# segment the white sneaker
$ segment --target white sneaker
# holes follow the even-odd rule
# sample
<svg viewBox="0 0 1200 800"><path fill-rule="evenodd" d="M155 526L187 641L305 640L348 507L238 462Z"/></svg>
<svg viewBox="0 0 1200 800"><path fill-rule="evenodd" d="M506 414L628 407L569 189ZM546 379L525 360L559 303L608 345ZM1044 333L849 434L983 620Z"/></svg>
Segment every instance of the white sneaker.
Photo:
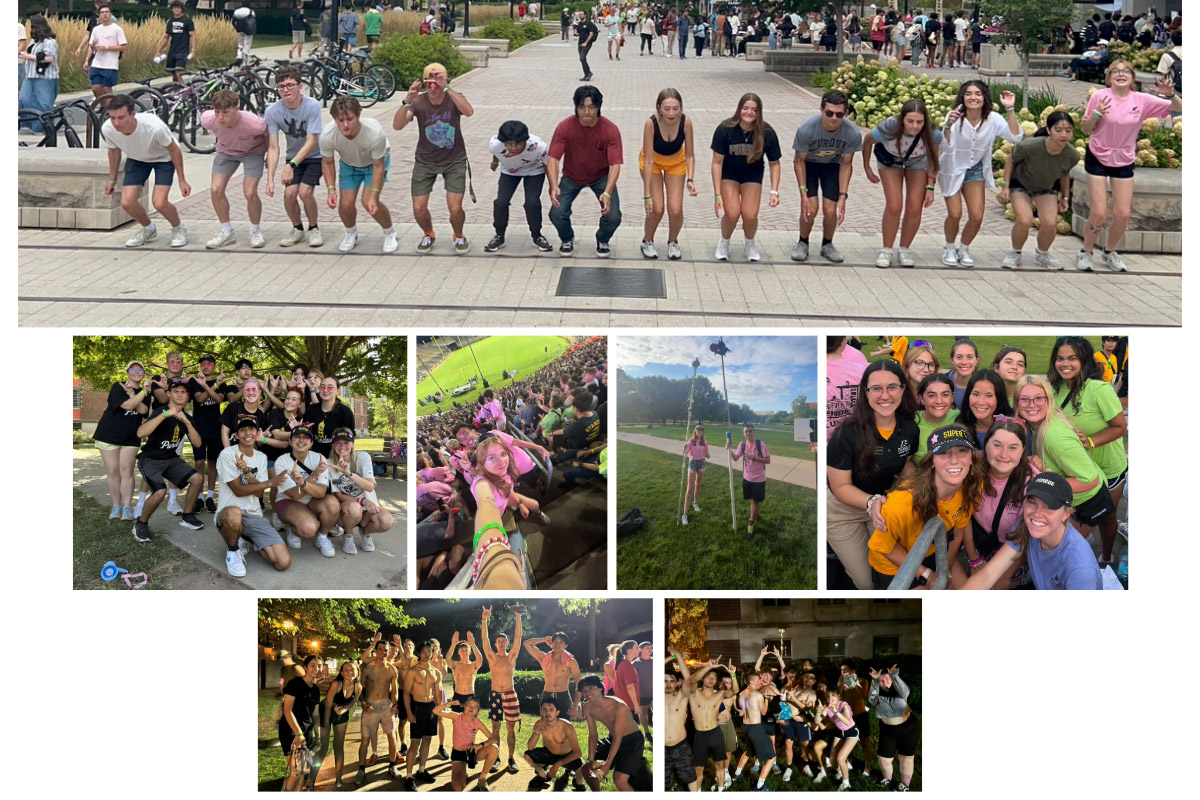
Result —
<svg viewBox="0 0 1200 800"><path fill-rule="evenodd" d="M188 241L186 233L186 228L181 224L180 226L172 231L172 237L168 245L173 248L181 248L187 245Z"/></svg>
<svg viewBox="0 0 1200 800"><path fill-rule="evenodd" d="M1054 271L1061 271L1064 267L1063 263L1050 252L1043 252L1035 250L1035 263L1047 269Z"/></svg>
<svg viewBox="0 0 1200 800"><path fill-rule="evenodd" d="M321 247L324 243L323 236L319 228L310 228L306 235L308 246L312 248Z"/></svg>
<svg viewBox="0 0 1200 800"><path fill-rule="evenodd" d="M814 783L820 783L825 780L827 776L823 768L819 773L814 780Z"/></svg>
<svg viewBox="0 0 1200 800"><path fill-rule="evenodd" d="M168 513L174 515L178 516L183 514L183 510L181 506L175 501L169 501L167 508Z"/></svg>
<svg viewBox="0 0 1200 800"><path fill-rule="evenodd" d="M1015 269L1021 264L1022 258L1022 251L1012 250L1003 258L1001 266L1006 269Z"/></svg>
<svg viewBox="0 0 1200 800"><path fill-rule="evenodd" d="M362 550L365 552L372 552L376 549L371 535L363 534L362 537Z"/></svg>
<svg viewBox="0 0 1200 800"><path fill-rule="evenodd" d="M277 513L273 513L271 519L271 524L276 530L283 531L285 526L280 518Z"/></svg>
<svg viewBox="0 0 1200 800"><path fill-rule="evenodd" d="M689 525L688 516L685 512L682 516L681 520L681 524L684 525Z"/></svg>
<svg viewBox="0 0 1200 800"><path fill-rule="evenodd" d="M239 550L244 560L246 556L248 556L251 550L251 542L244 537L239 539Z"/></svg>
<svg viewBox="0 0 1200 800"><path fill-rule="evenodd" d="M290 231L280 240L280 247L290 247L305 241L305 232L300 228L292 227Z"/></svg>
<svg viewBox="0 0 1200 800"><path fill-rule="evenodd" d="M157 230L154 228L149 229L141 228L131 237L125 242L125 246L130 248L142 246L157 238Z"/></svg>
<svg viewBox="0 0 1200 800"><path fill-rule="evenodd" d="M968 245L960 244L957 247L957 251L958 263L964 267L971 268L975 266L975 260L971 257Z"/></svg>
<svg viewBox="0 0 1200 800"><path fill-rule="evenodd" d="M292 549L300 549L302 546L302 539L296 535L292 529L288 526L286 537L288 547Z"/></svg>
<svg viewBox="0 0 1200 800"><path fill-rule="evenodd" d="M896 250L898 264L903 267L915 267L915 259L910 249L901 247Z"/></svg>
<svg viewBox="0 0 1200 800"><path fill-rule="evenodd" d="M235 242L236 238L233 230L220 229L206 244L206 249L217 249L221 247Z"/></svg>
<svg viewBox="0 0 1200 800"><path fill-rule="evenodd" d="M745 255L747 262L761 262L761 254L757 247L754 239L747 239L745 243Z"/></svg>
<svg viewBox="0 0 1200 800"><path fill-rule="evenodd" d="M885 248L880 251L875 263L876 266L880 268L889 268L893 265L894 255L893 249Z"/></svg>
<svg viewBox="0 0 1200 800"><path fill-rule="evenodd" d="M143 508L144 504L144 500L139 500L133 509L133 513L136 518L140 518Z"/></svg>
<svg viewBox="0 0 1200 800"><path fill-rule="evenodd" d="M318 533L316 537L316 546L320 551L322 555L330 559L336 555L332 544L328 539L327 535Z"/></svg>
<svg viewBox="0 0 1200 800"><path fill-rule="evenodd" d="M1080 250L1077 255L1075 264L1077 271L1082 271L1089 272L1093 271L1093 254Z"/></svg>
<svg viewBox="0 0 1200 800"><path fill-rule="evenodd" d="M349 253L356 247L358 239L357 232L346 232L342 241L337 248L340 253Z"/></svg>
<svg viewBox="0 0 1200 800"><path fill-rule="evenodd" d="M232 577L244 577L246 574L246 567L244 558L240 549L229 552L228 550L225 558L227 571Z"/></svg>
<svg viewBox="0 0 1200 800"><path fill-rule="evenodd" d="M345 532L340 524L336 524L332 527L329 535L337 537L342 536Z"/></svg>
<svg viewBox="0 0 1200 800"><path fill-rule="evenodd" d="M394 230L391 234L385 234L382 249L383 254L389 254L397 252L398 248L398 236Z"/></svg>
<svg viewBox="0 0 1200 800"><path fill-rule="evenodd" d="M729 255L729 248L730 242L726 239L719 239L715 252L715 259L719 261L728 261Z"/></svg>
<svg viewBox="0 0 1200 800"><path fill-rule="evenodd" d="M679 260L682 256L680 245L676 242L668 242L667 247L667 257L671 260Z"/></svg>
<svg viewBox="0 0 1200 800"><path fill-rule="evenodd" d="M1116 251L1103 253L1103 259L1111 271L1118 272L1128 272L1127 267L1124 261Z"/></svg>
<svg viewBox="0 0 1200 800"><path fill-rule="evenodd" d="M342 549L345 553L353 555L357 554L357 549L354 542L352 533L344 536Z"/></svg>
<svg viewBox="0 0 1200 800"><path fill-rule="evenodd" d="M701 508L695 503L693 503L693 510L696 512L700 512Z"/></svg>
<svg viewBox="0 0 1200 800"><path fill-rule="evenodd" d="M643 258L650 259L657 259L658 257L657 251L653 242L644 240L641 243L640 248Z"/></svg>
<svg viewBox="0 0 1200 800"><path fill-rule="evenodd" d="M944 244L942 262L945 266L956 267L959 265L957 247L953 244Z"/></svg>
<svg viewBox="0 0 1200 800"><path fill-rule="evenodd" d="M250 232L249 244L252 249L259 249L264 247L266 242L265 238L261 231L261 230Z"/></svg>

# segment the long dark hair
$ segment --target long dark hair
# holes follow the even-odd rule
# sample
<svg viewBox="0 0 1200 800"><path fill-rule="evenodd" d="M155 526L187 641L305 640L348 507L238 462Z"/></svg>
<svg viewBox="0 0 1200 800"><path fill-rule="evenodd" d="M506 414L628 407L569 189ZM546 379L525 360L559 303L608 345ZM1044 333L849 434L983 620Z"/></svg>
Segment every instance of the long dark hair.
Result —
<svg viewBox="0 0 1200 800"><path fill-rule="evenodd" d="M1009 476L1003 489L1000 494L999 507L1018 506L1023 500L1025 487L1033 475L1029 457L1027 428L1021 421L996 421L990 428L985 439L984 461L986 466L986 444L996 432L1003 430L1013 434L1020 440L1024 449L1023 454L1017 466ZM990 497L996 496L996 492L991 480L987 479L983 486L983 495Z"/></svg>
<svg viewBox="0 0 1200 800"><path fill-rule="evenodd" d="M1049 115L1044 125L1036 130L1033 137L1048 137L1050 129L1054 127L1061 122L1068 122L1074 130L1074 121L1068 112L1060 110L1056 110Z"/></svg>
<svg viewBox="0 0 1200 800"><path fill-rule="evenodd" d="M976 384L980 382L986 382L991 384L996 395L996 408L993 415L1013 416L1013 410L1007 396L1007 386L999 374L990 369L981 369L972 374L965 389L963 407L960 411L957 421L974 433L978 422L970 407L969 398Z"/></svg>
<svg viewBox="0 0 1200 800"><path fill-rule="evenodd" d="M960 88L952 107L957 109L961 104L964 108L963 116L959 120L960 127L966 118L965 107L965 94L968 89L973 86L979 89L983 95L983 105L981 111L981 119L985 119L990 116L994 108L994 106L988 85L983 81L976 79L971 79L963 83Z"/></svg>
<svg viewBox="0 0 1200 800"><path fill-rule="evenodd" d="M897 420L914 421L916 412L916 403L907 379L900 364L890 358L869 364L860 379L855 405L850 414L839 423L839 428L845 425L852 426L859 445L852 474L862 478L870 476L876 471L874 442L876 429L874 414L867 399L867 387L870 376L878 371L887 371L895 376L903 388L901 403L896 412Z"/></svg>
<svg viewBox="0 0 1200 800"><path fill-rule="evenodd" d="M741 111L746 102L752 101L756 104L757 110L756 118L752 131L752 146L751 151L747 158L747 163L754 163L762 159L765 146L765 136L766 124L764 119L762 99L756 93L748 92L741 96L734 113L731 117L722 122L723 126L733 127L739 125Z"/></svg>
<svg viewBox="0 0 1200 800"><path fill-rule="evenodd" d="M1101 379L1103 374L1102 369L1094 357L1094 348L1086 338L1075 336L1063 336L1056 340L1051 353L1047 376L1054 393L1057 393L1065 383L1069 390L1067 398L1074 414L1078 414L1081 406L1080 394L1089 379ZM1054 364L1059 350L1063 345L1071 347L1080 361L1080 368L1076 377L1068 382L1061 377ZM1054 397L1050 396L1050 402L1054 403Z"/></svg>
<svg viewBox="0 0 1200 800"><path fill-rule="evenodd" d="M42 14L34 14L29 17L30 31L30 36L34 42L40 42L49 39L55 39L56 37L47 20Z"/></svg>
<svg viewBox="0 0 1200 800"><path fill-rule="evenodd" d="M936 150L932 133L933 126L930 119L927 108L922 100L914 98L907 101L901 108L896 118L898 124L895 136L895 140L898 152L903 152L901 145L902 138L905 134L904 118L911 113L920 113L923 117L924 123L919 135L924 145L928 163L930 176L936 176L938 167L938 160L935 156Z"/></svg>

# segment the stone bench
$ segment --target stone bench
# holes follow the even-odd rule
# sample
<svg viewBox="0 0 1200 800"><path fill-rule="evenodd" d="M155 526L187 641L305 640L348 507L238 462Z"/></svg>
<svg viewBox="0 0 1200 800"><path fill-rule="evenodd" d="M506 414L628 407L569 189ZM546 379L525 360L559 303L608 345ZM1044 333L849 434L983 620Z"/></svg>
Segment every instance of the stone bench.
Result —
<svg viewBox="0 0 1200 800"><path fill-rule="evenodd" d="M490 54L490 47L487 45L459 44L457 48L472 68L487 68Z"/></svg>
<svg viewBox="0 0 1200 800"><path fill-rule="evenodd" d="M991 77L1011 74L1015 83L1022 74L1022 68L1020 56L1012 46L1002 50L998 45L984 44L981 48L980 74ZM1067 69L1074 56L1069 54L1043 53L1032 55L1029 61L1030 75L1039 77L1056 76Z"/></svg>
<svg viewBox="0 0 1200 800"><path fill-rule="evenodd" d="M120 190L123 177L123 164L118 173L116 189L111 196L105 196L104 190L108 180L108 157L105 149L55 147L51 148L19 148L18 153L18 202L20 227L98 230L111 230L130 221L130 217L120 206ZM150 209L149 192L144 187L140 198L143 208Z"/></svg>
<svg viewBox="0 0 1200 800"><path fill-rule="evenodd" d="M748 61L764 61L763 55L769 48L768 43L762 42L751 42L746 44L745 53L745 59Z"/></svg>
<svg viewBox="0 0 1200 800"><path fill-rule="evenodd" d="M489 57L494 58L507 58L509 54L509 45L510 43L508 39L489 39L472 37L461 41L467 45L486 45L489 50Z"/></svg>
<svg viewBox="0 0 1200 800"><path fill-rule="evenodd" d="M792 74L833 73L841 63L836 52L816 51L806 48L767 50L761 51L765 72ZM874 51L861 53L865 61L878 60L878 55ZM856 60L858 55L846 52L844 60Z"/></svg>
<svg viewBox="0 0 1200 800"><path fill-rule="evenodd" d="M1107 233L1102 231L1096 246L1126 252L1182 254L1182 170L1159 168L1138 168L1135 173L1133 202L1129 224L1123 239L1113 247L1106 242ZM1083 236L1091 205L1084 168L1081 164L1072 170L1072 232L1079 237ZM1111 189L1108 202L1111 216Z"/></svg>

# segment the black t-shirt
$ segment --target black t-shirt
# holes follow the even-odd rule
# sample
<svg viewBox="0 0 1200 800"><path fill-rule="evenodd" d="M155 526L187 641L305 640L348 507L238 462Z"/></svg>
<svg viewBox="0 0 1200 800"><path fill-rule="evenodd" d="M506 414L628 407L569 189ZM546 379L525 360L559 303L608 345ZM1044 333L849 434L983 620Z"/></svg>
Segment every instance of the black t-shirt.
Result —
<svg viewBox="0 0 1200 800"><path fill-rule="evenodd" d="M233 443L235 438L237 420L242 416L252 414L246 410L243 401L238 401L227 404L220 418L221 425L229 429L230 442ZM268 413L261 405L253 414L258 424L260 432L266 431L268 426ZM255 449L263 450L261 443L257 443Z"/></svg>
<svg viewBox="0 0 1200 800"><path fill-rule="evenodd" d="M187 427L183 422L173 417L163 420L151 433L147 438L141 449L140 456L156 460L163 460L178 457L178 448L181 442L187 439ZM192 418L185 413L189 420Z"/></svg>
<svg viewBox="0 0 1200 800"><path fill-rule="evenodd" d="M1111 40L1113 38L1116 31L1116 25L1110 20L1105 20L1100 23L1099 29L1100 33L1100 38Z"/></svg>
<svg viewBox="0 0 1200 800"><path fill-rule="evenodd" d="M315 685L310 686L300 677L293 677L285 686L283 692L285 696L293 696L292 714L307 739L309 732L313 729L315 712L320 703L320 688ZM279 722L280 730L290 730L290 725L285 717L281 717Z"/></svg>
<svg viewBox="0 0 1200 800"><path fill-rule="evenodd" d="M303 9L296 8L292 10L290 15L291 25L291 30L296 31L307 31L307 25Z"/></svg>
<svg viewBox="0 0 1200 800"><path fill-rule="evenodd" d="M604 427L603 419L597 411L588 417L576 420L568 425L563 432L564 442L567 448L585 448L600 437Z"/></svg>
<svg viewBox="0 0 1200 800"><path fill-rule="evenodd" d="M762 183L765 163L779 161L781 156L779 141L775 132L769 124L765 125L765 139L762 157L753 163L748 163L747 159L752 149L752 132L746 132L738 125L727 125L723 123L714 131L711 147L712 151L724 156L721 171L721 179L735 181L739 183Z"/></svg>
<svg viewBox="0 0 1200 800"><path fill-rule="evenodd" d="M938 33L940 29L940 24L935 17L930 17L926 22L924 28L927 39L931 36Z"/></svg>
<svg viewBox="0 0 1200 800"><path fill-rule="evenodd" d="M164 375L158 375L148 379L144 385L149 390L151 387L151 381L158 381L161 389L169 394L167 384L168 378ZM151 413L168 405L168 402L160 402L157 398L155 393L151 390L149 398Z"/></svg>
<svg viewBox="0 0 1200 800"><path fill-rule="evenodd" d="M580 46L591 46L595 41L598 34L598 30L594 23L589 20L585 20L584 22L576 26L576 30Z"/></svg>
<svg viewBox="0 0 1200 800"><path fill-rule="evenodd" d="M223 388L227 385L215 386L213 381L198 376L189 379L188 386L188 391L193 403L193 409L192 414L195 426L200 433L218 433L220 425L220 403L207 394L204 389L204 385L214 385L214 389L219 395L224 396ZM195 399L197 393L204 393L204 399L200 401Z"/></svg>
<svg viewBox="0 0 1200 800"><path fill-rule="evenodd" d="M297 418L291 425L285 416L284 409L280 408L273 408L268 413L268 420L267 424L270 431L283 430L290 433L291 429L297 425L301 424L302 419ZM268 445L264 445L259 448L267 455L269 460L275 460L289 450Z"/></svg>
<svg viewBox="0 0 1200 800"><path fill-rule="evenodd" d="M339 401L329 413L324 412L319 402L310 404L306 408L304 415L304 421L311 424L313 431L313 451L327 457L331 454L332 437L334 430L340 427L345 427L353 430L355 426L355 419L352 410L343 403Z"/></svg>
<svg viewBox="0 0 1200 800"><path fill-rule="evenodd" d="M136 433L144 418L135 410L126 410L120 406L131 398L122 383L113 383L109 393L107 407L98 423L94 436L96 441L119 446L138 446L141 442Z"/></svg>
<svg viewBox="0 0 1200 800"><path fill-rule="evenodd" d="M860 447L854 426L846 421L836 428L829 442L827 462L829 468L852 472L852 486L870 495L883 494L890 491L896 478L917 450L920 433L916 420L897 420L897 425L889 439L885 440L878 432L874 431L875 472L864 478L854 473L854 467Z"/></svg>
<svg viewBox="0 0 1200 800"><path fill-rule="evenodd" d="M195 29L194 22L186 15L177 19L173 17L166 22L166 32L170 39L169 54L179 56L186 56L190 51L190 35Z"/></svg>

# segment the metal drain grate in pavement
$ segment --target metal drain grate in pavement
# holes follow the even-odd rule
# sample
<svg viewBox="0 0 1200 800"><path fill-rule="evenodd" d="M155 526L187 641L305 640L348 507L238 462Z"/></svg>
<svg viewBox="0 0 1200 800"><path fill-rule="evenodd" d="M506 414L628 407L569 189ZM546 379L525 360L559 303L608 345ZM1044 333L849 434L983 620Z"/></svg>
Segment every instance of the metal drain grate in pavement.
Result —
<svg viewBox="0 0 1200 800"><path fill-rule="evenodd" d="M636 268L630 269L582 267L563 267L556 291L556 296L649 298L666 299L666 295L663 271L659 269Z"/></svg>

